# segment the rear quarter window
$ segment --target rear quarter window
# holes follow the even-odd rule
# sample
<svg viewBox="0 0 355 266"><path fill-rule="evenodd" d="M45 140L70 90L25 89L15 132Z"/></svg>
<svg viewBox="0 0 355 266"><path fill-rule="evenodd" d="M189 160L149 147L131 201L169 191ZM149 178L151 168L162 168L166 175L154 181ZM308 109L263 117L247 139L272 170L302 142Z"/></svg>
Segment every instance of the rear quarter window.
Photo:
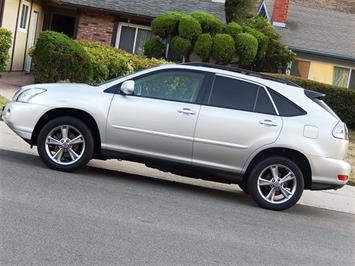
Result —
<svg viewBox="0 0 355 266"><path fill-rule="evenodd" d="M280 116L290 117L297 116L305 115L306 113L303 109L282 95L271 89L269 89L270 94L278 110Z"/></svg>

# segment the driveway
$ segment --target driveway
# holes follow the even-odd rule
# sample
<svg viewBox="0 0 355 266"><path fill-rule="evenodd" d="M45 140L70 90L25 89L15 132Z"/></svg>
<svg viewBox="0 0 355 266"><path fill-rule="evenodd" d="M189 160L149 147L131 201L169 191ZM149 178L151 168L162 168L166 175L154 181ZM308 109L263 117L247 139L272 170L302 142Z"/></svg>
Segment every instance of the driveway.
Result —
<svg viewBox="0 0 355 266"><path fill-rule="evenodd" d="M0 223L0 234L1 244L0 265L30 264L39 265L67 265L72 264L105 265L139 265L143 264L162 265L221 265L287 265L298 264L321 265L354 265L355 227L355 215L306 206L298 204L292 209L282 212L275 212L259 209L249 197L233 186L195 180L191 180L166 174L132 163L113 161L102 162L94 161L80 171L70 174L49 170L41 162L36 153L4 127L1 122L0 143L0 204L1 208Z"/></svg>

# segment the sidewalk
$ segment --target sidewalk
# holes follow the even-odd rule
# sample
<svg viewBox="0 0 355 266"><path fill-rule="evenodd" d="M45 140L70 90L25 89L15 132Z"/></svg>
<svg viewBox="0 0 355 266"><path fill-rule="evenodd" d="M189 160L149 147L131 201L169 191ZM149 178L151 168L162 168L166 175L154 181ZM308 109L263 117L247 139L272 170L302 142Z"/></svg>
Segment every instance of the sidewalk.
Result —
<svg viewBox="0 0 355 266"><path fill-rule="evenodd" d="M164 173L157 170L145 167L144 165L125 161L119 162L116 160L101 161L97 160L92 160L89 164L95 167L109 169L116 171L120 171L139 174L156 178L164 179L176 182L180 182L198 186L227 191L238 191L242 193L236 185L223 184L195 179L191 179L167 173ZM337 211L353 214L355 214L355 187L348 185L337 191L332 190L322 191L312 191L306 190L298 204ZM36 149L30 149L28 145L11 131L3 122L0 122L0 149L9 150L37 155Z"/></svg>
<svg viewBox="0 0 355 266"><path fill-rule="evenodd" d="M19 88L20 87L26 85L33 84L34 82L34 78L32 74L25 73L23 72L3 72L1 73L0 84L0 95L1 95L8 99L11 99L12 97Z"/></svg>

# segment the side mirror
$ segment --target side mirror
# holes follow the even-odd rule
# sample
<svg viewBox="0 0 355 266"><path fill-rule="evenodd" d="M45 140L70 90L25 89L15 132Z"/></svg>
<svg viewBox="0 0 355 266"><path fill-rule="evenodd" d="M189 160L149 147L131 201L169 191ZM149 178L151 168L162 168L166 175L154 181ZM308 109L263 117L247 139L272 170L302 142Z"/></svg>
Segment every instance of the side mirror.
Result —
<svg viewBox="0 0 355 266"><path fill-rule="evenodd" d="M122 84L120 89L123 94L128 95L132 95L134 92L135 82L133 80L129 80L124 82L122 83L124 84Z"/></svg>

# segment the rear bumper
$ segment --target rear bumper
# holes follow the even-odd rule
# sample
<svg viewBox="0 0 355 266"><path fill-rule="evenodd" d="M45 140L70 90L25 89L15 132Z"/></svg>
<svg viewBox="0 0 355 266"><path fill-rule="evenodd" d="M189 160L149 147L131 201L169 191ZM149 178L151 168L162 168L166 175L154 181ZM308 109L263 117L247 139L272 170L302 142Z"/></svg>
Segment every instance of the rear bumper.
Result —
<svg viewBox="0 0 355 266"><path fill-rule="evenodd" d="M310 160L311 164L312 172L312 185L311 190L338 189L342 187L347 183L347 180L339 180L337 175L345 175L350 176L351 169L351 165L347 162L342 160L315 156L311 156Z"/></svg>

